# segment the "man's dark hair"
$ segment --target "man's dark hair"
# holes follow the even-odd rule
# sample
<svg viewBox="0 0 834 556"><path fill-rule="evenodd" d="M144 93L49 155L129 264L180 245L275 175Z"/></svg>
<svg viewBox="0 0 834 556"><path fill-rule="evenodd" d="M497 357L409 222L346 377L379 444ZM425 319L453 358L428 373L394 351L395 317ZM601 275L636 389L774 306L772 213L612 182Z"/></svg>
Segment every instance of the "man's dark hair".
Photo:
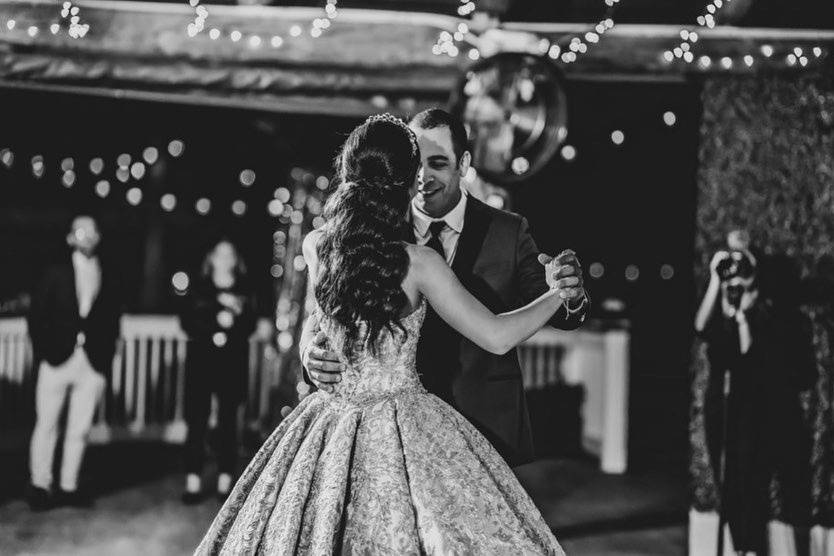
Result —
<svg viewBox="0 0 834 556"><path fill-rule="evenodd" d="M462 122L457 118L444 110L437 108L432 108L423 111L417 114L410 120L409 125L413 126L420 129L432 129L446 126L450 131L453 150L459 165L463 153L469 150L469 143L466 130Z"/></svg>

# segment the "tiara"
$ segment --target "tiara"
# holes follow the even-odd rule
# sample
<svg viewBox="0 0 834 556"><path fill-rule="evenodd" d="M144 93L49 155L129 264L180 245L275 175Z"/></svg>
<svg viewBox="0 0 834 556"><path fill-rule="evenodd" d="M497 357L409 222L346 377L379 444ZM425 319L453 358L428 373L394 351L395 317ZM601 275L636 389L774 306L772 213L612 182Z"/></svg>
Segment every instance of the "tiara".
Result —
<svg viewBox="0 0 834 556"><path fill-rule="evenodd" d="M382 121L394 124L400 127L406 131L412 146L412 152L415 157L418 153L418 146L416 136L413 130L401 119L387 112L385 113L372 115L367 118L365 124L375 122Z"/></svg>

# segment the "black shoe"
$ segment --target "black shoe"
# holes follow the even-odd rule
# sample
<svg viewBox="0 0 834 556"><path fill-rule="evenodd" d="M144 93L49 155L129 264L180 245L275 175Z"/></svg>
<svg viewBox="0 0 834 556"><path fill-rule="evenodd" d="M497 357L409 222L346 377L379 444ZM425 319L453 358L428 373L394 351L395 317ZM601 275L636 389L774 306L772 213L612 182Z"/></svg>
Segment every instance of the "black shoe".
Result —
<svg viewBox="0 0 834 556"><path fill-rule="evenodd" d="M68 491L59 490L56 494L56 499L57 505L64 507L85 508L89 508L93 507L94 503L93 499L87 492L82 490Z"/></svg>
<svg viewBox="0 0 834 556"><path fill-rule="evenodd" d="M55 506L55 501L50 491L30 484L26 497L26 498L31 510L36 512L45 511L51 509Z"/></svg>
<svg viewBox="0 0 834 556"><path fill-rule="evenodd" d="M203 494L200 492L184 492L181 497L183 504L188 505L195 505L200 503L203 499Z"/></svg>

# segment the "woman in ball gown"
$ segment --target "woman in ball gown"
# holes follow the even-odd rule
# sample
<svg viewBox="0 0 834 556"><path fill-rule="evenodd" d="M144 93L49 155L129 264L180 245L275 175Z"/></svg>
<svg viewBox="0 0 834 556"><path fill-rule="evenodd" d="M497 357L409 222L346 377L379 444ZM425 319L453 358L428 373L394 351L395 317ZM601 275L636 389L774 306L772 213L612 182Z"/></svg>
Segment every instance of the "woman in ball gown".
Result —
<svg viewBox="0 0 834 556"><path fill-rule="evenodd" d="M492 313L464 289L444 260L432 248L406 244L410 190L417 181L419 154L415 136L403 122L388 114L370 118L351 133L340 154L341 175L359 176L355 181L341 183L325 205L325 226L307 236L303 247L317 302L315 315L331 346L341 354L344 376L332 393L320 391L305 398L268 439L243 474L197 550L197 554L564 554L537 508L498 453L465 418L422 387L415 366L416 349L427 304L460 333L491 352L504 353L533 334L551 318L568 292L554 288L523 308L499 315Z"/></svg>

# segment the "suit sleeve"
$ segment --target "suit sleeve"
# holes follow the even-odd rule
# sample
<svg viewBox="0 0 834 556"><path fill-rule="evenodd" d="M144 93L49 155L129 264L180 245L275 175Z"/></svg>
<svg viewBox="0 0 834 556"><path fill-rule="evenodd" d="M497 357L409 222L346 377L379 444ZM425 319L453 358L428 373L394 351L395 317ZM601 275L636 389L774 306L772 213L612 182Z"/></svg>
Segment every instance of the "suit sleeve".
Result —
<svg viewBox="0 0 834 556"><path fill-rule="evenodd" d="M529 225L526 219L522 217L519 226L516 244L516 278L522 299L527 304L549 290L546 280L543 267L538 260L539 251L529 229ZM558 329L571 330L578 328L586 318L588 303L579 311L569 315L564 305L558 309L548 324Z"/></svg>
<svg viewBox="0 0 834 556"><path fill-rule="evenodd" d="M41 278L33 292L30 309L28 315L28 330L32 343L33 351L37 354L42 355L45 335L48 333L48 322L50 310L50 300L53 294L53 288L54 280L52 271L48 270Z"/></svg>

